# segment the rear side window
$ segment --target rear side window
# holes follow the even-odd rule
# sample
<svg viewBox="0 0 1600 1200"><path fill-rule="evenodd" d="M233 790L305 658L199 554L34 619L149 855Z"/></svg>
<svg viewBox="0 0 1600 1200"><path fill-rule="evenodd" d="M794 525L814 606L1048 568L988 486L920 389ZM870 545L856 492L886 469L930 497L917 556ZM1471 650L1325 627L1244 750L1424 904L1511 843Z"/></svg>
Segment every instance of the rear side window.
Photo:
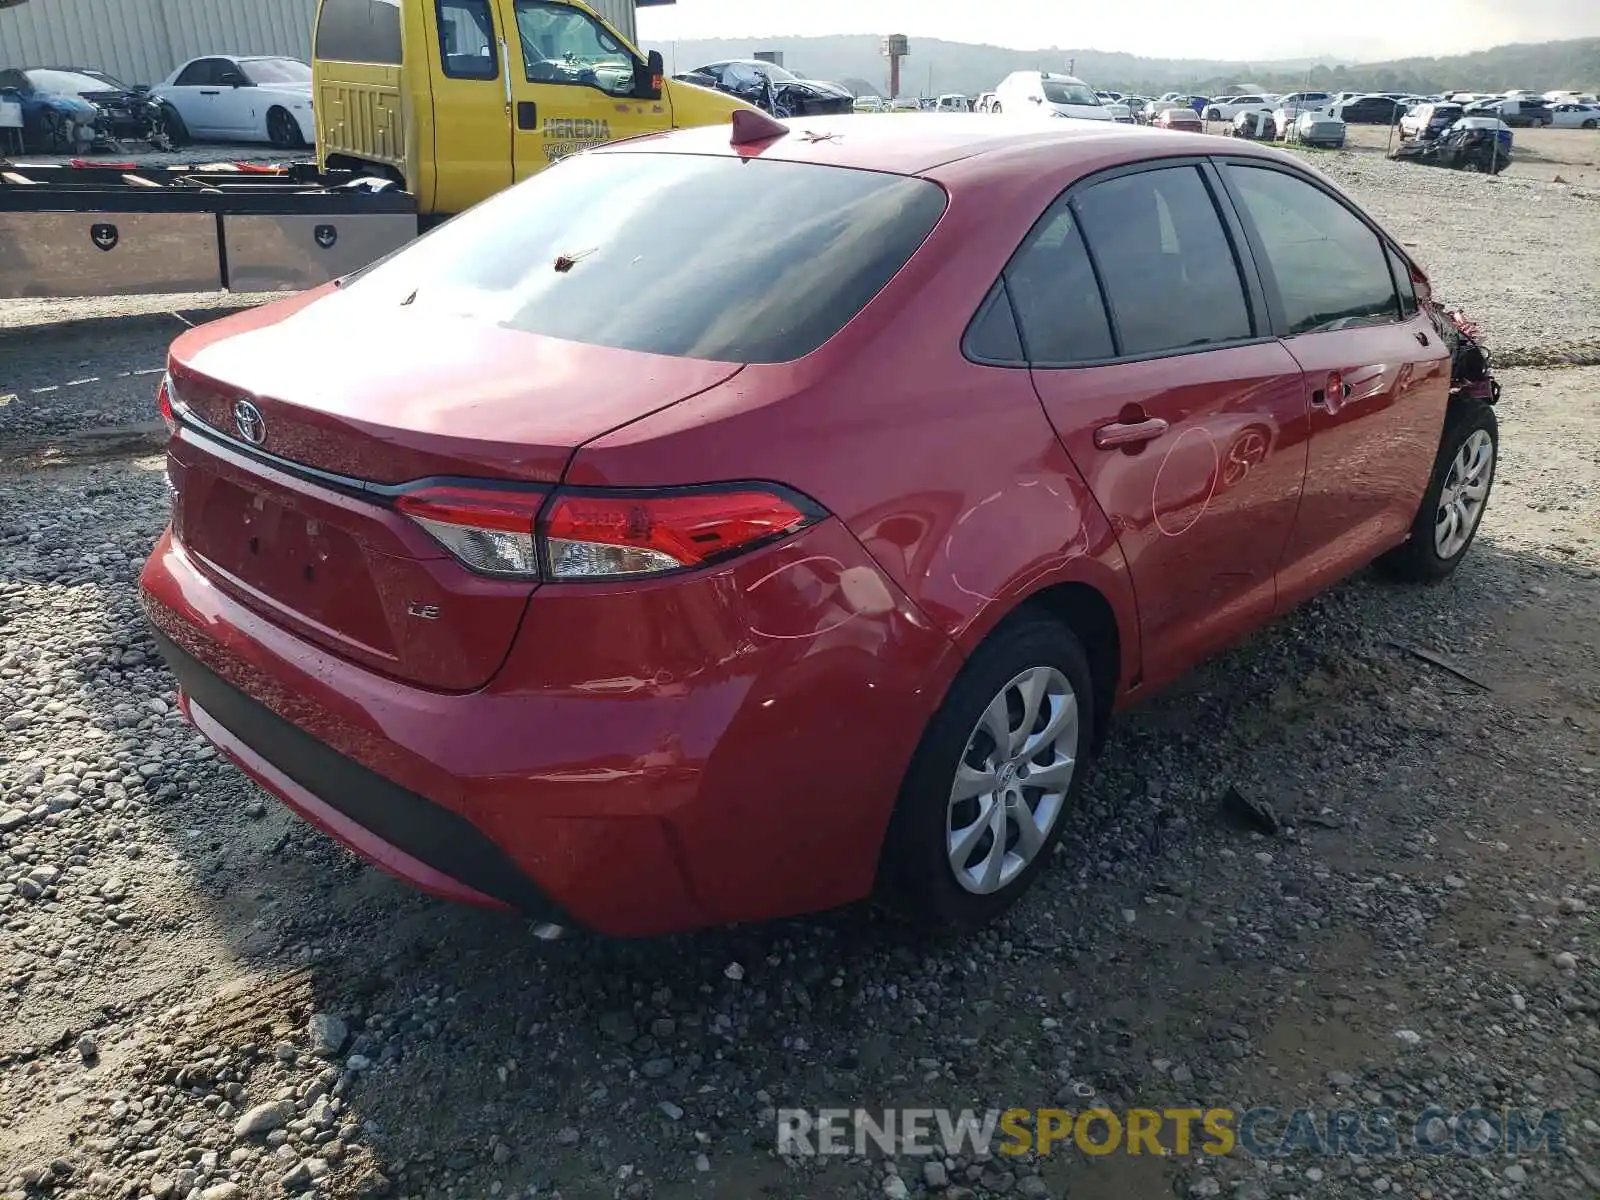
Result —
<svg viewBox="0 0 1600 1200"><path fill-rule="evenodd" d="M1226 168L1259 235L1279 291L1291 335L1395 321L1399 314L1395 286L1383 243L1375 233L1351 211L1318 187L1279 171L1235 164Z"/></svg>
<svg viewBox="0 0 1600 1200"><path fill-rule="evenodd" d="M650 353L729 362L773 363L794 360L818 348L859 312L908 261L946 210L945 192L929 180L810 164L714 156L614 152L577 155L470 210L348 284L343 293L354 302L406 304L567 340Z"/></svg>
<svg viewBox="0 0 1600 1200"><path fill-rule="evenodd" d="M1095 261L1113 315L1120 356L1134 356L1251 338L1252 328L1238 265L1206 184L1195 167L1185 166L1143 171L1106 180L1082 191L1073 202Z"/></svg>
<svg viewBox="0 0 1600 1200"><path fill-rule="evenodd" d="M1394 283L1399 297L1401 316L1408 319L1418 311L1418 304L1414 282L1409 265L1405 259L1390 245L1386 250Z"/></svg>
<svg viewBox="0 0 1600 1200"><path fill-rule="evenodd" d="M390 65L399 65L402 61L400 0L323 0L318 19L315 41L315 57L321 60Z"/></svg>
<svg viewBox="0 0 1600 1200"><path fill-rule="evenodd" d="M438 0L436 9L442 68L446 76L454 78L489 80L498 79L499 71L493 24L488 0Z"/></svg>
<svg viewBox="0 0 1600 1200"><path fill-rule="evenodd" d="M1061 199L1035 228L1007 269L1006 276L1029 359L1036 365L1055 365L1108 359L1116 353L1101 293L1070 205Z"/></svg>

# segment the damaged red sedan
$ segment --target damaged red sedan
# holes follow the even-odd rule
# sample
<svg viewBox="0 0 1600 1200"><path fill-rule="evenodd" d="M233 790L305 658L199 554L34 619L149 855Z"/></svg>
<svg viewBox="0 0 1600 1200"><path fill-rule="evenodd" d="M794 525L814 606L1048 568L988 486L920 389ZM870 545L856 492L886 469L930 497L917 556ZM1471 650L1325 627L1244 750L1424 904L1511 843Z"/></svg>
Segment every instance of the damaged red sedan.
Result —
<svg viewBox="0 0 1600 1200"><path fill-rule="evenodd" d="M352 278L188 332L173 347L160 401L168 418L172 520L143 573L142 599L194 725L264 787L371 861L435 895L524 912L541 927L635 936L820 910L878 893L928 923L969 928L1006 910L1047 864L1111 714L1368 562L1411 581L1444 578L1467 554L1488 500L1496 462L1495 383L1471 333L1439 310L1417 265L1347 197L1296 159L1266 148L1104 123L1015 123L983 116L824 117L781 125L742 113L739 125L630 140L562 162Z"/></svg>

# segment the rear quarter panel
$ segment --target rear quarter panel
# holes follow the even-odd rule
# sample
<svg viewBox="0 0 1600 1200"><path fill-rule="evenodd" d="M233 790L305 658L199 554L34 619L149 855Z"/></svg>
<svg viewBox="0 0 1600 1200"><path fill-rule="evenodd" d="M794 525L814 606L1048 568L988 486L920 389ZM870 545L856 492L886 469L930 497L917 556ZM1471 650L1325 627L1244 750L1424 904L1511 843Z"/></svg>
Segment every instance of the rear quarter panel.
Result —
<svg viewBox="0 0 1600 1200"><path fill-rule="evenodd" d="M942 168L937 176L950 194L949 208L926 244L875 300L819 351L794 363L749 367L726 384L594 440L576 453L567 478L574 483L641 486L759 478L782 482L815 497L841 520L927 617L968 654L1024 599L1054 584L1082 581L1108 600L1121 627L1123 682L1138 675L1138 635L1132 591L1115 535L1055 436L1025 370L980 366L965 359L960 344L967 324L1025 232L1072 176L1111 162L1081 151L1051 174L1035 155L1024 155L1014 169L976 163Z"/></svg>

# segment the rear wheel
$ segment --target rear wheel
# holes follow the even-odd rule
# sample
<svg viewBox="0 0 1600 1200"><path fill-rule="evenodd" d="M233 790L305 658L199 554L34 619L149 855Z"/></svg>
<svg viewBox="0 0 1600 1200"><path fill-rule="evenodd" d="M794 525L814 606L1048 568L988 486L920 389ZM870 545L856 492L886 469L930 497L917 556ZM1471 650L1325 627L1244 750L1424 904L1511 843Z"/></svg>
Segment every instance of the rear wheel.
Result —
<svg viewBox="0 0 1600 1200"><path fill-rule="evenodd" d="M991 106L989 111L994 114L1000 114L1003 110L1002 105L998 102L994 102Z"/></svg>
<svg viewBox="0 0 1600 1200"><path fill-rule="evenodd" d="M1025 611L1002 626L973 655L930 722L904 780L884 847L882 885L889 903L918 924L949 929L971 929L995 919L1019 899L1048 860L1062 832L1066 813L1079 793L1095 727L1093 680L1083 648L1069 628L1046 615Z"/></svg>
<svg viewBox="0 0 1600 1200"><path fill-rule="evenodd" d="M274 107L269 112L267 118L267 131L269 140L276 149L300 149L305 144L297 122L287 110L280 107Z"/></svg>
<svg viewBox="0 0 1600 1200"><path fill-rule="evenodd" d="M1597 121L1594 119L1588 119L1583 121L1581 128L1593 130L1597 128Z"/></svg>
<svg viewBox="0 0 1600 1200"><path fill-rule="evenodd" d="M1489 500L1497 464L1498 428L1495 411L1487 404L1473 403L1454 409L1447 418L1432 477L1407 542L1380 558L1376 565L1390 577L1409 582L1435 583L1453 573L1474 541Z"/></svg>

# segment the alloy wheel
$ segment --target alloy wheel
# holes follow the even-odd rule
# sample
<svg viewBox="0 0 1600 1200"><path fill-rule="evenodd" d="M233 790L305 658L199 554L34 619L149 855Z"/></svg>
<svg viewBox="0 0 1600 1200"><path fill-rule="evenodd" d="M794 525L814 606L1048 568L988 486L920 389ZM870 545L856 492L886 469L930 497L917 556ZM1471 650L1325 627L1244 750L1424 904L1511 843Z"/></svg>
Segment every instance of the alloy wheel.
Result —
<svg viewBox="0 0 1600 1200"><path fill-rule="evenodd" d="M1465 440L1453 459L1439 497L1435 530L1435 549L1439 559L1448 560L1461 553L1471 539L1482 516L1494 471L1495 450L1493 440L1487 431L1478 428Z"/></svg>
<svg viewBox="0 0 1600 1200"><path fill-rule="evenodd" d="M1019 673L994 696L970 734L957 767L950 794L947 817L947 857L958 884L968 892L987 896L1005 888L1027 869L1045 845L1062 812L1075 773L1080 719L1076 694L1064 672L1043 665Z"/></svg>

